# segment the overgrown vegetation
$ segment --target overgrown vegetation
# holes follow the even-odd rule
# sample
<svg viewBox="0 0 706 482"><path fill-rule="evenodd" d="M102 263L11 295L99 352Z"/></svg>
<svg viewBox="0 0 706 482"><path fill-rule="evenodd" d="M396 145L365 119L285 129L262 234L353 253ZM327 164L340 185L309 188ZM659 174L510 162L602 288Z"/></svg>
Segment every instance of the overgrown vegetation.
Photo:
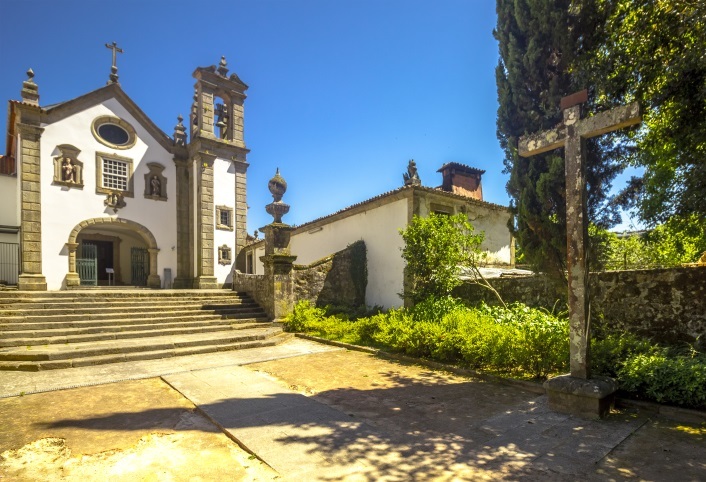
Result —
<svg viewBox="0 0 706 482"><path fill-rule="evenodd" d="M465 214L461 213L451 216L431 213L428 217L414 216L408 227L399 231L405 243L402 253L407 281L404 295L414 304L432 298L449 297L453 289L461 284L460 275L462 271L471 274L471 281L492 291L503 306L503 301L499 294L483 276L478 268L485 260L487 253L481 251L480 246L484 238L484 232L474 234L474 228Z"/></svg>
<svg viewBox="0 0 706 482"><path fill-rule="evenodd" d="M700 222L696 216L690 216L686 218L672 218L666 223L658 226L654 229L643 233L620 237L616 234L590 226L589 231L593 241L592 245L593 253L597 262L597 267L610 270L679 266L684 263L696 262L706 249L706 225Z"/></svg>
<svg viewBox="0 0 706 482"><path fill-rule="evenodd" d="M553 128L563 117L558 103L561 97L588 88L589 100L584 106L585 116L637 100L643 107L643 124L637 129L623 130L587 140L588 220L604 230L619 222L619 207L633 207L645 225L653 227L674 217L695 217L702 225L706 224L706 165L703 161L706 150L706 38L706 2L689 0L497 0L498 21L494 34L499 43L500 57L496 73L499 105L497 121L498 138L505 153L505 165L510 177L507 187L515 220L515 236L526 262L538 270L561 278L565 270L566 218L563 151L554 151L526 158L517 156L517 141L520 136ZM629 166L645 169L618 196L611 198L610 191L616 174Z"/></svg>
<svg viewBox="0 0 706 482"><path fill-rule="evenodd" d="M517 303L504 307L467 307L457 300L446 296L428 298L410 309L396 309L383 313L371 314L358 318L341 314L328 317L325 309L315 307L304 301L297 303L286 323L286 329L353 344L369 346L501 375L527 379L541 379L568 371L569 354L568 323L565 313L554 314ZM663 347L631 334L611 334L592 342L594 373L615 377L623 390L638 398L697 408L706 408L706 356L687 347L677 348Z"/></svg>

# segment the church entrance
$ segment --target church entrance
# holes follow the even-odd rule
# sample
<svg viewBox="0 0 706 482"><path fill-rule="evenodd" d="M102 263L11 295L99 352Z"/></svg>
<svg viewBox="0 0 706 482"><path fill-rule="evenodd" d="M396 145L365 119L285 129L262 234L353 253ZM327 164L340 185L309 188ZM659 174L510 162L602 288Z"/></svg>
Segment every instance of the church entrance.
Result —
<svg viewBox="0 0 706 482"><path fill-rule="evenodd" d="M67 275L67 287L76 286L95 286L99 287L132 286L161 288L161 280L157 274L158 266L157 254L159 250L152 234L143 226L128 220L108 218L96 218L81 223L73 230L67 245L69 249L69 271Z"/></svg>

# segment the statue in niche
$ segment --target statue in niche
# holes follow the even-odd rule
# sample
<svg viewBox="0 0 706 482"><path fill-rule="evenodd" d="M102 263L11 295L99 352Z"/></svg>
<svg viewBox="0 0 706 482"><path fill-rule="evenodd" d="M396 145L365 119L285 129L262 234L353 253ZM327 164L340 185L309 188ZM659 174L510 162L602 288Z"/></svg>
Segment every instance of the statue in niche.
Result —
<svg viewBox="0 0 706 482"><path fill-rule="evenodd" d="M62 180L66 182L73 183L75 182L75 178L74 174L76 170L76 166L74 166L70 158L65 158L62 165Z"/></svg>
<svg viewBox="0 0 706 482"><path fill-rule="evenodd" d="M421 181L418 174L416 164L413 159L408 162L407 172L403 174L404 186L413 185L417 186L421 185Z"/></svg>
<svg viewBox="0 0 706 482"><path fill-rule="evenodd" d="M150 183L150 195L158 197L161 197L161 182L157 175L153 175L151 178Z"/></svg>

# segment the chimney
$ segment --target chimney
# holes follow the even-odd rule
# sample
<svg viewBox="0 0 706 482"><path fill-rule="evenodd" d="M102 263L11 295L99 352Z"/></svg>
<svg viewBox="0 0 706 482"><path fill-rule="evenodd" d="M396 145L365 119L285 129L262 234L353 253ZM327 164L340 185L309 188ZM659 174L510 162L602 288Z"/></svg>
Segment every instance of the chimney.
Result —
<svg viewBox="0 0 706 482"><path fill-rule="evenodd" d="M463 196L483 201L481 178L485 171L467 166L459 163L452 162L444 164L438 171L442 174L442 183L441 190Z"/></svg>

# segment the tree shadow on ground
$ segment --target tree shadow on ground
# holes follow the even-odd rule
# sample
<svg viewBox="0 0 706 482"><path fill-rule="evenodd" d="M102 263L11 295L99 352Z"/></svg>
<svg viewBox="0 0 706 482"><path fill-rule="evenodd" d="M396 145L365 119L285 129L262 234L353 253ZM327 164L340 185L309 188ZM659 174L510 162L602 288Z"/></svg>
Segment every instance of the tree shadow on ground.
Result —
<svg viewBox="0 0 706 482"><path fill-rule="evenodd" d="M484 382L440 383L438 375L431 371L418 378L412 379L391 371L376 374L387 386L367 389L341 388L327 390L310 397L284 390L266 395L224 399L200 405L199 409L256 453L266 452L269 448L262 439L251 444L253 429L266 428L268 443L284 445L284 450L314 456L323 468L333 468L328 480L342 480L335 467L356 467L356 480L444 480L517 479L527 477L564 480L569 476L585 476L595 464L634 430L636 422L620 417L601 422L589 422L549 412L544 397L536 397L509 387ZM169 421L169 428L194 430L174 423L184 412L184 408L161 408L133 412L127 411L80 419L63 419L44 424L44 428L78 427L90 430L117 430L158 429L160 419Z"/></svg>

